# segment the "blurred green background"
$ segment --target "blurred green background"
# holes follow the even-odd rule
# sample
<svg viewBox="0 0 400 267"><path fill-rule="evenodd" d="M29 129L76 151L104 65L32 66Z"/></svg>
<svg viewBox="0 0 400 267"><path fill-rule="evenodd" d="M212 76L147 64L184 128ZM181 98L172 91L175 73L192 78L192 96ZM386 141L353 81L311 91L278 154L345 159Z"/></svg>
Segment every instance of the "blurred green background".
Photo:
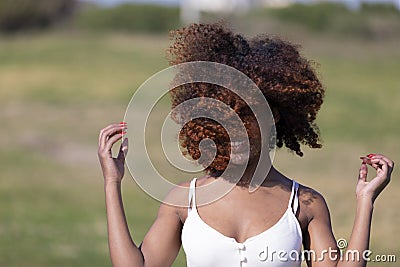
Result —
<svg viewBox="0 0 400 267"><path fill-rule="evenodd" d="M130 4L107 7L67 0L1 0L0 6L0 120L2 128L0 138L0 266L110 266L109 261L102 176L97 161L97 139L99 130L110 123L121 121L128 103L135 89L150 76L166 67L165 50L169 44L168 31L180 27L179 7ZM249 36L265 32L280 35L291 41L302 45L302 53L320 64L318 71L327 91L325 102L317 120L322 133L324 148L317 150L305 149L305 156L300 158L283 149L277 152L275 160L276 167L289 176L321 192L327 200L331 213L336 238L349 238L355 211L355 185L360 162L358 157L369 153L382 152L399 162L400 110L400 11L389 5L362 5L358 10L350 10L339 4L324 3L312 5L296 4L281 8L261 7L236 14L201 12L201 21L210 22L223 20L235 30ZM400 243L396 238L400 229L400 210L396 208L399 201L400 184L396 170L392 182L376 202L372 227L371 250L376 254L395 254L400 261ZM140 243L155 217L159 203L140 190L128 173L123 184L124 201L131 232L136 242ZM185 266L185 256L181 253L174 266ZM397 263L370 263L369 266L397 266Z"/></svg>

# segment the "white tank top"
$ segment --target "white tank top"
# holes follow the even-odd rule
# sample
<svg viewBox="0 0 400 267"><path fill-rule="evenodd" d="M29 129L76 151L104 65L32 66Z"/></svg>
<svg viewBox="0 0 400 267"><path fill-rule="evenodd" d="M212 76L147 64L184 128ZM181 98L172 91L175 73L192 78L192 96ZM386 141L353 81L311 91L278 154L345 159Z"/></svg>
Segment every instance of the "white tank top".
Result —
<svg viewBox="0 0 400 267"><path fill-rule="evenodd" d="M237 242L235 239L224 235L204 222L199 215L197 209L195 191L196 178L190 182L189 199L189 205L192 204L188 209L188 216L183 226L181 238L182 240L182 245L186 255L188 267L259 267L276 267L280 266L291 267L301 267L301 257L302 235L301 228L295 215L298 207L298 197L297 195L298 183L294 181L290 198L287 209L278 222L258 235L248 238L242 243Z"/></svg>

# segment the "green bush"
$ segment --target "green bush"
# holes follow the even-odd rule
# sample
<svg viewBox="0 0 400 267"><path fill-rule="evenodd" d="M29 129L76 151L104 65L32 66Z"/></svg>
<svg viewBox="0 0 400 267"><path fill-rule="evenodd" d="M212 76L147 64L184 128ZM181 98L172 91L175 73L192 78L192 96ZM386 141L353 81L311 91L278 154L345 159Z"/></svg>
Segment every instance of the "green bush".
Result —
<svg viewBox="0 0 400 267"><path fill-rule="evenodd" d="M318 3L314 4L296 4L281 8L272 8L255 11L250 16L259 17L271 17L283 22L293 23L302 26L311 31L321 33L327 33L346 36L354 36L370 38L380 38L400 35L400 11L396 9L393 5L383 4L362 4L359 10L349 10L345 5L337 3Z"/></svg>
<svg viewBox="0 0 400 267"><path fill-rule="evenodd" d="M349 10L344 6L339 4L329 3L319 3L310 5L299 4L295 4L286 8L271 10L270 15L271 15L282 20L301 24L312 30L317 31L324 31L328 28L332 26L333 21L337 16L349 13Z"/></svg>
<svg viewBox="0 0 400 267"><path fill-rule="evenodd" d="M361 13L366 14L386 15L394 15L400 17L400 12L393 4L389 4L381 3L382 4L377 3L373 4L374 3L362 3L360 11Z"/></svg>
<svg viewBox="0 0 400 267"><path fill-rule="evenodd" d="M21 30L35 28L41 28L49 26L60 20L64 19L68 16L71 15L76 5L76 0L0 0L0 30L7 32L11 32Z"/></svg>
<svg viewBox="0 0 400 267"><path fill-rule="evenodd" d="M96 30L119 30L141 32L164 32L179 27L179 8L133 4L123 4L118 6L110 8L101 8L97 7L84 9L77 14L75 25L83 29Z"/></svg>

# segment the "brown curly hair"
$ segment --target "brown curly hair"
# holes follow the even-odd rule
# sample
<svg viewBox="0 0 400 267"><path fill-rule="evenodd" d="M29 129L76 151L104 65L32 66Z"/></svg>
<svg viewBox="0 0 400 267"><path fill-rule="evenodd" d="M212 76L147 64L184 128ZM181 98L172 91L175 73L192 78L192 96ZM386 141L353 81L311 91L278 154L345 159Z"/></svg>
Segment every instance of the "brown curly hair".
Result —
<svg viewBox="0 0 400 267"><path fill-rule="evenodd" d="M317 112L323 102L324 88L317 77L314 67L314 63L301 56L299 52L299 47L279 38L268 35L261 35L248 40L240 34L235 34L221 24L193 24L170 33L172 44L167 51L170 65L194 61L208 61L221 63L233 67L247 75L261 90L272 110L278 113L279 119L276 123L276 145L280 148L284 145L298 155L303 156L300 145L304 144L312 148L321 148L319 130L315 122ZM179 135L184 154L188 154L195 160L200 159L200 152L199 145L202 139L209 138L215 142L217 153L211 164L206 167L206 173L216 176L225 170L230 159L230 139L224 127L212 119L204 118L197 118L189 121L182 128ZM239 116L243 121L247 129L250 141L256 132L246 124L248 116L254 116L246 103L238 96L227 89L216 85L204 83L190 83L173 88L170 93L173 108L186 101L197 97L207 97L219 100L230 106Z"/></svg>

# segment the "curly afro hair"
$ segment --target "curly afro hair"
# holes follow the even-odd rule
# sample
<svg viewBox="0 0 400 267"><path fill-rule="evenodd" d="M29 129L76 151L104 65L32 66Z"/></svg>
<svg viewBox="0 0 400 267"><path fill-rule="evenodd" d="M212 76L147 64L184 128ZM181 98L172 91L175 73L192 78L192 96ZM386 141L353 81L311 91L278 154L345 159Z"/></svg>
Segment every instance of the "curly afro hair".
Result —
<svg viewBox="0 0 400 267"><path fill-rule="evenodd" d="M235 34L221 24L193 24L170 33L172 44L167 51L170 65L194 61L207 61L220 63L233 67L242 72L252 79L262 92L271 108L279 118L276 123L276 145L280 148L284 145L298 155L302 157L301 144L314 148L321 148L319 130L315 122L316 115L323 102L324 88L317 77L314 67L314 63L301 56L299 52L299 47L279 38L268 35L263 35L248 39L239 34ZM214 120L205 118L196 118L183 125L179 135L184 152L197 161L200 157L199 145L202 139L209 138L215 142L217 152L213 162L206 167L207 174L218 174L225 170L230 159L230 139L225 129ZM215 85L204 83L191 83L175 87L170 93L173 109L187 100L199 97L210 97L221 101L230 106L245 123L250 140L255 131L246 125L246 117L254 115L243 100L238 96L227 89Z"/></svg>

